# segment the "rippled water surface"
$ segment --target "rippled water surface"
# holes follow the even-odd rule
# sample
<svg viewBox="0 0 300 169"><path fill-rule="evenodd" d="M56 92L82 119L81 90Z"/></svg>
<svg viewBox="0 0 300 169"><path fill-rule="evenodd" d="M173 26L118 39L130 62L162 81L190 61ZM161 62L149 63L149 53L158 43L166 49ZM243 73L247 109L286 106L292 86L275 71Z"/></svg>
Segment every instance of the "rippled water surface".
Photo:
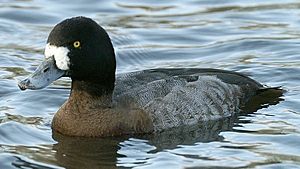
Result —
<svg viewBox="0 0 300 169"><path fill-rule="evenodd" d="M1 0L0 5L0 169L17 168L78 168L82 169L126 167L147 168L223 168L300 168L300 47L300 2L296 0L269 1L217 0L202 0L171 1L157 0L105 1L87 0L83 1L9 0ZM54 25L65 18L79 15L83 15L93 18L109 32L117 53L118 73L161 67L205 67L232 70L244 73L268 86L282 86L286 91L280 103L262 108L256 111L230 118L168 131L155 135L128 137L89 139L66 137L52 132L50 125L53 115L68 97L70 80L63 78L44 90L21 92L16 85L18 80L22 79L35 69L42 59L47 36Z"/></svg>

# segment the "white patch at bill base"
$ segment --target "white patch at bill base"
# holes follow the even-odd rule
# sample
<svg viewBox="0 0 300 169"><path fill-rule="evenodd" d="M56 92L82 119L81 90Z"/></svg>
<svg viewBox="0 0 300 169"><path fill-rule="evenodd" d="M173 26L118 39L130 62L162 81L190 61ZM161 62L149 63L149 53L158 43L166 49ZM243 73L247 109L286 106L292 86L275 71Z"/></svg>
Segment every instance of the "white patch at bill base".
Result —
<svg viewBox="0 0 300 169"><path fill-rule="evenodd" d="M57 67L62 70L69 70L70 60L69 56L68 58L68 53L70 52L68 48L66 47L58 47L54 45L51 45L48 43L45 48L45 50L44 54L46 58L48 58L54 56L54 57L56 64Z"/></svg>

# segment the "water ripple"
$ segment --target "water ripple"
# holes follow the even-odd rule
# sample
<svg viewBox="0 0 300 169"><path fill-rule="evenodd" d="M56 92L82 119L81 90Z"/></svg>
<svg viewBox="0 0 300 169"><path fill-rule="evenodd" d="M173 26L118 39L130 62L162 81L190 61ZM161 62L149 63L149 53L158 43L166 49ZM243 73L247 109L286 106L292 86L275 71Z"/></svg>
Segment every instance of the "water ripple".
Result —
<svg viewBox="0 0 300 169"><path fill-rule="evenodd" d="M299 13L300 3L295 0L240 1L210 0L164 1L132 0L121 1L117 0L107 1L83 0L71 2L65 0L59 1L37 0L19 0L9 1L5 0L0 2L0 138L0 168L114 168L118 167L139 168L293 168L299 168L300 109L299 104L300 83L299 70L300 63L299 44L300 34ZM237 117L169 130L153 135L137 136L117 138L93 139L76 138L59 135L51 130L51 118L68 97L70 88L70 79L62 78L44 90L20 92L17 86L17 81L32 72L43 58L44 48L48 34L54 25L64 19L76 15L92 17L107 30L113 42L117 56L117 73L154 68L169 67L208 67L239 71L269 86L281 86L286 91L283 96L272 104L261 105L261 109L249 110L249 114L242 114Z"/></svg>

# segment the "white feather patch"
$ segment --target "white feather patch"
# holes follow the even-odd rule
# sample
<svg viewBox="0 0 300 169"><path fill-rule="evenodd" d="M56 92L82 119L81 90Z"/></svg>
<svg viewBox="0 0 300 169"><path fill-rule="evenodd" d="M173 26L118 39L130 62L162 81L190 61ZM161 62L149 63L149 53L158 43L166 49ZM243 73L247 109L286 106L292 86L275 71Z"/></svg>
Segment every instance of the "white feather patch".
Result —
<svg viewBox="0 0 300 169"><path fill-rule="evenodd" d="M64 47L59 47L52 45L51 45L48 43L45 48L45 52L44 53L46 58L48 58L54 56L54 57L56 64L57 67L62 70L69 70L70 60L69 56L68 58L68 53L70 52L68 48Z"/></svg>

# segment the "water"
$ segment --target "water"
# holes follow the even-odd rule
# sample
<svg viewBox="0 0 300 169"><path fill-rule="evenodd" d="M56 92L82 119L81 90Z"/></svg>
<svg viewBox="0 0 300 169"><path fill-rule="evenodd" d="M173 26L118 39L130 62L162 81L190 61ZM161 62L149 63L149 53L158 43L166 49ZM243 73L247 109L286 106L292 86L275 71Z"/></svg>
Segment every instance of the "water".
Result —
<svg viewBox="0 0 300 169"><path fill-rule="evenodd" d="M300 2L296 0L241 1L237 0L227 1L223 0L151 1L146 0L140 1L100 1L92 0L71 2L67 1L23 0L1 0L0 5L0 145L0 169L17 168L114 168L118 167L123 168L223 168L300 168L300 89L299 84L300 48ZM130 137L104 138L90 139L66 137L52 132L50 126L53 115L68 97L70 80L63 78L44 90L20 92L16 82L31 73L42 59L47 36L54 25L66 17L82 15L93 18L109 32L117 53L118 73L161 67L207 67L238 71L249 75L253 78L269 86L282 86L286 91L280 103L268 106L253 112L218 121L170 130L160 134Z"/></svg>

